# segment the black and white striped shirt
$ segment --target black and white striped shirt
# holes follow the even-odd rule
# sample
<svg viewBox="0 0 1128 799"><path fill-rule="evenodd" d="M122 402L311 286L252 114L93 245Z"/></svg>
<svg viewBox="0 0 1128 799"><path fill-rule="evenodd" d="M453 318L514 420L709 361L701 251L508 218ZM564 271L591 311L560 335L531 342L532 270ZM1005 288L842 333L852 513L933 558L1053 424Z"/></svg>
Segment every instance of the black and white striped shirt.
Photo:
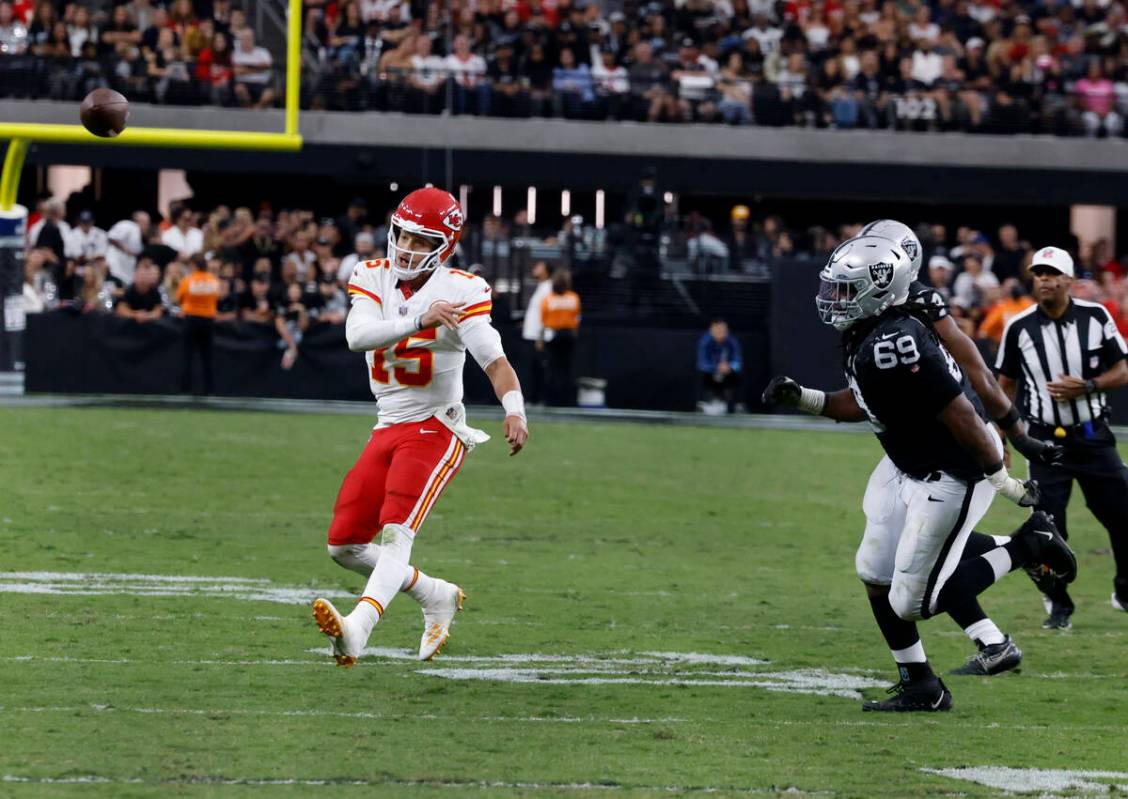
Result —
<svg viewBox="0 0 1128 799"><path fill-rule="evenodd" d="M1058 320L1051 319L1037 304L1011 318L1005 327L996 365L998 372L1019 381L1023 389L1020 393L1020 406L1026 419L1048 426L1070 427L1097 420L1106 415L1108 406L1106 394L1100 392L1066 401L1054 402L1046 386L1063 374L1088 379L1102 374L1128 355L1128 349L1107 309L1097 303L1072 298L1066 311Z"/></svg>

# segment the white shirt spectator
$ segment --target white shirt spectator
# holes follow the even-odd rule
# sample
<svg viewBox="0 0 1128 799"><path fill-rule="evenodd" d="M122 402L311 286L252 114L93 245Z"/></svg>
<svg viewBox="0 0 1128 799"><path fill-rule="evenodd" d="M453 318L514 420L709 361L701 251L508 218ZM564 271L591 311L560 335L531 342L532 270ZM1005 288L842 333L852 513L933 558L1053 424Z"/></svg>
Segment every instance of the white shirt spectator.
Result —
<svg viewBox="0 0 1128 799"><path fill-rule="evenodd" d="M294 263L296 276L299 281L304 281L316 276L317 268L317 255L311 250L308 249L303 251L294 251L286 255L283 260L283 263L290 262Z"/></svg>
<svg viewBox="0 0 1128 799"><path fill-rule="evenodd" d="M605 94L627 94L630 89L628 74L625 68L617 64L613 69L609 69L599 60L594 60L591 70L591 74L596 86Z"/></svg>
<svg viewBox="0 0 1128 799"><path fill-rule="evenodd" d="M86 230L80 225L71 230L69 234L64 238L64 252L67 258L91 260L97 257L106 255L108 247L108 238L106 232L97 227L92 225Z"/></svg>
<svg viewBox="0 0 1128 799"><path fill-rule="evenodd" d="M952 290L953 299L957 300L966 307L972 307L982 302L984 292L989 289L998 287L999 282L992 272L982 271L977 276L965 271L960 273L955 279Z"/></svg>
<svg viewBox="0 0 1128 799"><path fill-rule="evenodd" d="M446 76L444 59L440 56L433 54L425 57L414 54L411 58L411 65L415 80L425 87L432 87L442 83Z"/></svg>
<svg viewBox="0 0 1128 799"><path fill-rule="evenodd" d="M804 29L804 33L811 51L821 51L825 49L832 31L825 24L817 23L811 23Z"/></svg>
<svg viewBox="0 0 1128 799"><path fill-rule="evenodd" d="M766 57L777 50L783 34L781 29L774 27L769 27L762 29L756 27L752 27L743 32L742 36L746 39L751 38L756 39L760 46L761 53Z"/></svg>
<svg viewBox="0 0 1128 799"><path fill-rule="evenodd" d="M687 253L691 260L700 257L706 257L722 259L729 259L729 250L726 244L710 232L705 231L687 241Z"/></svg>
<svg viewBox="0 0 1128 799"><path fill-rule="evenodd" d="M935 22L930 22L925 25L920 25L913 21L908 28L908 33L911 40L915 41L920 40L935 41L939 38L940 32L939 26Z"/></svg>
<svg viewBox="0 0 1128 799"><path fill-rule="evenodd" d="M932 86L940 77L942 73L943 61L942 57L935 49L927 52L918 49L913 51L911 77L927 86Z"/></svg>
<svg viewBox="0 0 1128 799"><path fill-rule="evenodd" d="M445 67L458 85L464 88L475 88L481 83L485 75L487 67L485 60L477 54L472 54L465 60L460 59L456 54L446 56Z"/></svg>
<svg viewBox="0 0 1128 799"><path fill-rule="evenodd" d="M243 66L260 70L239 75L235 80L251 84L267 84L271 78L272 57L268 50L260 46L254 46L248 53L240 46L236 46L233 50L231 58L233 66Z"/></svg>
<svg viewBox="0 0 1128 799"><path fill-rule="evenodd" d="M543 327L541 315L541 306L544 299L552 290L551 280L542 280L537 285L529 301L523 321L522 332L523 339L530 341L536 341L540 339L543 331Z"/></svg>
<svg viewBox="0 0 1128 799"><path fill-rule="evenodd" d="M106 256L109 271L126 285L132 284L137 258L144 246L141 228L133 219L124 219L114 224L107 233L108 245ZM112 242L118 242L116 247Z"/></svg>
<svg viewBox="0 0 1128 799"><path fill-rule="evenodd" d="M190 227L185 232L175 225L162 232L161 239L162 243L177 251L178 254L190 256L202 251L203 245L203 237L201 229Z"/></svg>
<svg viewBox="0 0 1128 799"><path fill-rule="evenodd" d="M27 29L20 21L14 19L9 25L0 25L0 55L19 55L25 52L28 46Z"/></svg>
<svg viewBox="0 0 1128 799"><path fill-rule="evenodd" d="M359 9L362 19L366 22L376 21L382 23L389 22L406 24L411 21L410 10L410 5L402 0L361 0Z"/></svg>

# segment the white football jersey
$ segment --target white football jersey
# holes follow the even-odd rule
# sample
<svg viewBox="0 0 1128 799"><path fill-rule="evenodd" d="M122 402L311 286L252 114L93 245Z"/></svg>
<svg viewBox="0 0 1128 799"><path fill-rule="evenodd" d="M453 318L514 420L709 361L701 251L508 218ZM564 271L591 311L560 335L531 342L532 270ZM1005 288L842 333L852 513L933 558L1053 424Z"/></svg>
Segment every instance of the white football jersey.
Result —
<svg viewBox="0 0 1128 799"><path fill-rule="evenodd" d="M490 326L491 288L484 279L466 272L439 266L422 288L413 294L398 286L388 258L357 263L349 282L348 290L352 304L374 302L379 309L383 319L412 318L427 311L431 304L441 300L455 305L462 304L460 325L453 331L443 326L420 331L392 346L365 353L371 390L377 401L380 427L406 422L422 421L438 414L450 405L461 402L463 394L462 374L467 350L462 337L480 326Z"/></svg>

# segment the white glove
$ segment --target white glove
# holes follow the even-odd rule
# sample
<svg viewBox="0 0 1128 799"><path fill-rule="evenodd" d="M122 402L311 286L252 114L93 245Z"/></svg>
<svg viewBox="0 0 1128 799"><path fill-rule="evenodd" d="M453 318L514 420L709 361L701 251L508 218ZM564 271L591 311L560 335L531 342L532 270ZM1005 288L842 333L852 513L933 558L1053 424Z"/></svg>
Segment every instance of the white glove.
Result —
<svg viewBox="0 0 1128 799"><path fill-rule="evenodd" d="M1004 466L993 473L986 476L986 478L1000 495L1022 507L1032 507L1039 503L1042 497L1035 481L1021 481L1009 475Z"/></svg>

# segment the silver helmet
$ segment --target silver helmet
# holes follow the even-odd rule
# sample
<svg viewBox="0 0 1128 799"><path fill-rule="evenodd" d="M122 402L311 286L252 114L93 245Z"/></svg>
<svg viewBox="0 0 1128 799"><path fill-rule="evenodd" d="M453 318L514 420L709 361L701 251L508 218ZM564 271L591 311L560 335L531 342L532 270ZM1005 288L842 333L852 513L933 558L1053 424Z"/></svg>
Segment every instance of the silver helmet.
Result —
<svg viewBox="0 0 1128 799"><path fill-rule="evenodd" d="M859 236L877 236L897 242L910 258L912 272L911 281L917 280L922 264L923 253L920 241L912 229L903 223L890 219L882 219L871 222L860 231Z"/></svg>
<svg viewBox="0 0 1128 799"><path fill-rule="evenodd" d="M904 303L908 296L911 280L911 259L897 242L878 236L859 236L844 242L835 249L820 274L820 288L815 301L821 320L842 332L861 319L875 317L892 306Z"/></svg>

